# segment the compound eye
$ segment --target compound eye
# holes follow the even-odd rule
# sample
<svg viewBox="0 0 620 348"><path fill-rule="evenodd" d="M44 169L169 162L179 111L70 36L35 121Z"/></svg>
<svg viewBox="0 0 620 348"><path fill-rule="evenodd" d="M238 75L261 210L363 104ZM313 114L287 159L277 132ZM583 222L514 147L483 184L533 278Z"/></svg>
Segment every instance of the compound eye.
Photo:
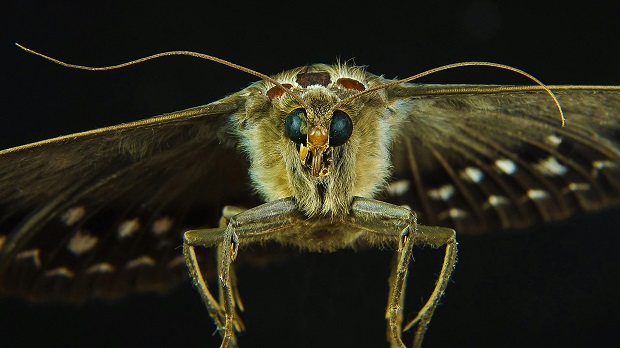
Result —
<svg viewBox="0 0 620 348"><path fill-rule="evenodd" d="M285 130L287 137L296 143L301 144L305 144L307 139L307 131L306 112L303 108L299 108L292 111L287 117L285 121Z"/></svg>
<svg viewBox="0 0 620 348"><path fill-rule="evenodd" d="M333 114L331 120L329 134L329 146L339 146L344 144L348 140L352 133L353 128L352 121L348 115L344 112L339 110L335 110Z"/></svg>

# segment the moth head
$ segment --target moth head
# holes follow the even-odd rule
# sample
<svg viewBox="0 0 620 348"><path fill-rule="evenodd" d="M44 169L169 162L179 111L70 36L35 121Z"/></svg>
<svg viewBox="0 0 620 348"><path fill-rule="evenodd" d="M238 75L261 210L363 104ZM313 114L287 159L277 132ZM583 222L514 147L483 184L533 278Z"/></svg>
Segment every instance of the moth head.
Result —
<svg viewBox="0 0 620 348"><path fill-rule="evenodd" d="M351 119L347 113L341 110L335 110L322 119L313 115L303 108L297 108L290 112L285 121L285 132L287 137L298 145L299 149L299 158L303 165L310 168L311 176L327 176L330 172L330 166L332 162L333 148L345 144L351 136L353 131L353 124Z"/></svg>
<svg viewBox="0 0 620 348"><path fill-rule="evenodd" d="M365 89L383 82L382 78L366 73L363 69L341 66L313 65L292 70L276 76L279 85L260 82L243 94L245 103L244 111L237 120L241 122L237 133L250 164L250 176L255 190L267 201L294 196L300 209L310 216L317 214L330 215L348 212L352 196L371 197L380 190L390 169L390 147L393 118L386 103L385 95L380 91L342 103L342 101L359 94Z"/></svg>

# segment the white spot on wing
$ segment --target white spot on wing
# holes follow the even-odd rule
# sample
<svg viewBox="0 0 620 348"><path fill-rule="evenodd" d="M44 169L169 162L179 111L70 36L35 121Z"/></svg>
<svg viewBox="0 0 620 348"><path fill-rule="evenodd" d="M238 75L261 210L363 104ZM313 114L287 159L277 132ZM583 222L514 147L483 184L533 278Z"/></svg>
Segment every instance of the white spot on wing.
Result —
<svg viewBox="0 0 620 348"><path fill-rule="evenodd" d="M58 267L53 269L52 269L45 272L44 275L47 277L54 277L58 276L68 278L74 278L74 273L66 267Z"/></svg>
<svg viewBox="0 0 620 348"><path fill-rule="evenodd" d="M450 217L453 218L457 219L458 218L463 218L468 216L468 213L462 209L452 208L449 210Z"/></svg>
<svg viewBox="0 0 620 348"><path fill-rule="evenodd" d="M436 189L429 190L428 192L428 196L434 199L439 200L448 201L454 194L455 190L454 186L450 184L446 184Z"/></svg>
<svg viewBox="0 0 620 348"><path fill-rule="evenodd" d="M527 195L530 199L535 200L548 198L549 194L547 191L539 189L531 189L527 191Z"/></svg>
<svg viewBox="0 0 620 348"><path fill-rule="evenodd" d="M496 167L500 169L503 172L508 175L512 175L513 174L517 171L517 167L515 163L511 160L504 158L502 158L495 161L495 163Z"/></svg>
<svg viewBox="0 0 620 348"><path fill-rule="evenodd" d="M67 246L70 252L78 256L90 250L97 244L98 238L92 235L87 231L80 230L70 239Z"/></svg>
<svg viewBox="0 0 620 348"><path fill-rule="evenodd" d="M109 263L105 262L101 262L93 265L88 268L84 271L88 274L99 273L111 273L115 271L115 270L114 266Z"/></svg>
<svg viewBox="0 0 620 348"><path fill-rule="evenodd" d="M555 148L556 148L561 144L562 140L562 138L554 134L551 134L546 137L544 141L549 145L554 147Z"/></svg>
<svg viewBox="0 0 620 348"><path fill-rule="evenodd" d="M78 206L70 208L61 215L60 218L63 223L68 226L72 226L79 221L84 217L86 211L84 206Z"/></svg>
<svg viewBox="0 0 620 348"><path fill-rule="evenodd" d="M401 196L405 194L409 189L410 185L410 181L408 180L400 180L389 183L386 189L387 193L392 196Z"/></svg>
<svg viewBox="0 0 620 348"><path fill-rule="evenodd" d="M486 204L489 206L497 207L498 206L509 204L510 200L506 197L498 195L490 195L487 200Z"/></svg>
<svg viewBox="0 0 620 348"><path fill-rule="evenodd" d="M185 265L186 264L185 259L183 256L178 256L174 258L167 264L167 268L170 269L177 267L181 265Z"/></svg>
<svg viewBox="0 0 620 348"><path fill-rule="evenodd" d="M484 177L484 173L478 168L470 166L471 167L467 167L461 171L460 176L465 180L473 183L477 183L481 182Z"/></svg>
<svg viewBox="0 0 620 348"><path fill-rule="evenodd" d="M464 210L456 208L450 208L449 210L439 213L439 218L443 220L447 218L458 219L464 218L468 216L468 213Z"/></svg>
<svg viewBox="0 0 620 348"><path fill-rule="evenodd" d="M117 235L118 235L118 239L121 239L126 238L131 236L140 229L140 223L138 218L137 217L131 220L126 220L121 223L118 228Z"/></svg>
<svg viewBox="0 0 620 348"><path fill-rule="evenodd" d="M32 260L37 269L41 267L40 254L40 250L38 249L32 249L30 250L26 250L21 252L16 255L16 259L20 260L23 259L32 258Z"/></svg>
<svg viewBox="0 0 620 348"><path fill-rule="evenodd" d="M136 268L142 266L155 266L156 263L154 259L149 256L144 255L144 256L139 257L134 259L127 262L126 267L127 269L131 269Z"/></svg>
<svg viewBox="0 0 620 348"><path fill-rule="evenodd" d="M560 163L558 162L556 158L552 156L548 156L546 159L542 159L537 163L533 165L538 171L545 175L556 175L560 176L566 174L568 168Z"/></svg>
<svg viewBox="0 0 620 348"><path fill-rule="evenodd" d="M171 228L173 224L173 220L169 217L168 216L164 216L154 221L151 229L154 235L159 236L165 234L170 231Z"/></svg>

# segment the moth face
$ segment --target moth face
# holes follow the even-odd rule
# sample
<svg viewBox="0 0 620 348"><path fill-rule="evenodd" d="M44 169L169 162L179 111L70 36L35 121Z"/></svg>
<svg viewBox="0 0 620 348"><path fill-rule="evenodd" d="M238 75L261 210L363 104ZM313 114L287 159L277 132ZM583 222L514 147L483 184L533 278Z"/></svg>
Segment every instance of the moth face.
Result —
<svg viewBox="0 0 620 348"><path fill-rule="evenodd" d="M331 164L333 159L333 148L345 144L351 136L353 129L352 119L345 112L340 110L330 111L323 115L309 114L303 107L292 111L287 117L285 123L285 133L289 139L298 144L300 160L304 166L309 169L312 176L329 176Z"/></svg>
<svg viewBox="0 0 620 348"><path fill-rule="evenodd" d="M385 179L389 174L390 162L389 146L392 138L393 125L388 119L391 113L381 92L369 94L342 105L337 103L379 83L380 79L359 69L337 66L316 65L289 71L276 76L276 80L302 99L305 105L278 87L261 82L249 88L251 96L247 100L244 118L245 128L238 133L241 143L251 162L250 175L258 191L267 201L294 196L299 204L299 208L310 216L317 214L334 215L347 213L353 196L371 197L383 186Z"/></svg>

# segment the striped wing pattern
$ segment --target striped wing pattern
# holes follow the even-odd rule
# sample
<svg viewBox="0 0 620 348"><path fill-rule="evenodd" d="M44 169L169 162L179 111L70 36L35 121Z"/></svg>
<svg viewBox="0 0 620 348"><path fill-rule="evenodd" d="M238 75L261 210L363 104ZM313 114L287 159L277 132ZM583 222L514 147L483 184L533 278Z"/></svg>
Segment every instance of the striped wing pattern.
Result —
<svg viewBox="0 0 620 348"><path fill-rule="evenodd" d="M562 127L560 115L549 95L542 91L522 91L518 89L496 92L494 86L433 86L425 87L427 95L409 97L406 102L410 112L408 125L403 129L393 152L395 169L392 183L388 187L388 200L398 204L406 204L416 210L420 223L453 227L460 233L479 233L491 230L516 229L542 222L563 219L577 212L597 210L620 202L620 90L616 88L603 88L555 87L555 92L565 114L566 124ZM421 87L405 85L392 92L395 98L416 94L410 90ZM442 93L435 95L434 90L458 90L475 90L476 93Z"/></svg>
<svg viewBox="0 0 620 348"><path fill-rule="evenodd" d="M223 205L241 200L239 196L248 197L246 165L230 145L219 140L217 135L223 132L229 114L235 110L235 105L214 104L159 117L151 123L116 128L94 134L62 139L5 153L0 158L0 207L2 211L0 223L0 293L13 294L35 300L57 300L79 302L92 297L116 298L132 291L149 291L164 290L188 276L181 250L183 230L200 226L216 226Z"/></svg>

